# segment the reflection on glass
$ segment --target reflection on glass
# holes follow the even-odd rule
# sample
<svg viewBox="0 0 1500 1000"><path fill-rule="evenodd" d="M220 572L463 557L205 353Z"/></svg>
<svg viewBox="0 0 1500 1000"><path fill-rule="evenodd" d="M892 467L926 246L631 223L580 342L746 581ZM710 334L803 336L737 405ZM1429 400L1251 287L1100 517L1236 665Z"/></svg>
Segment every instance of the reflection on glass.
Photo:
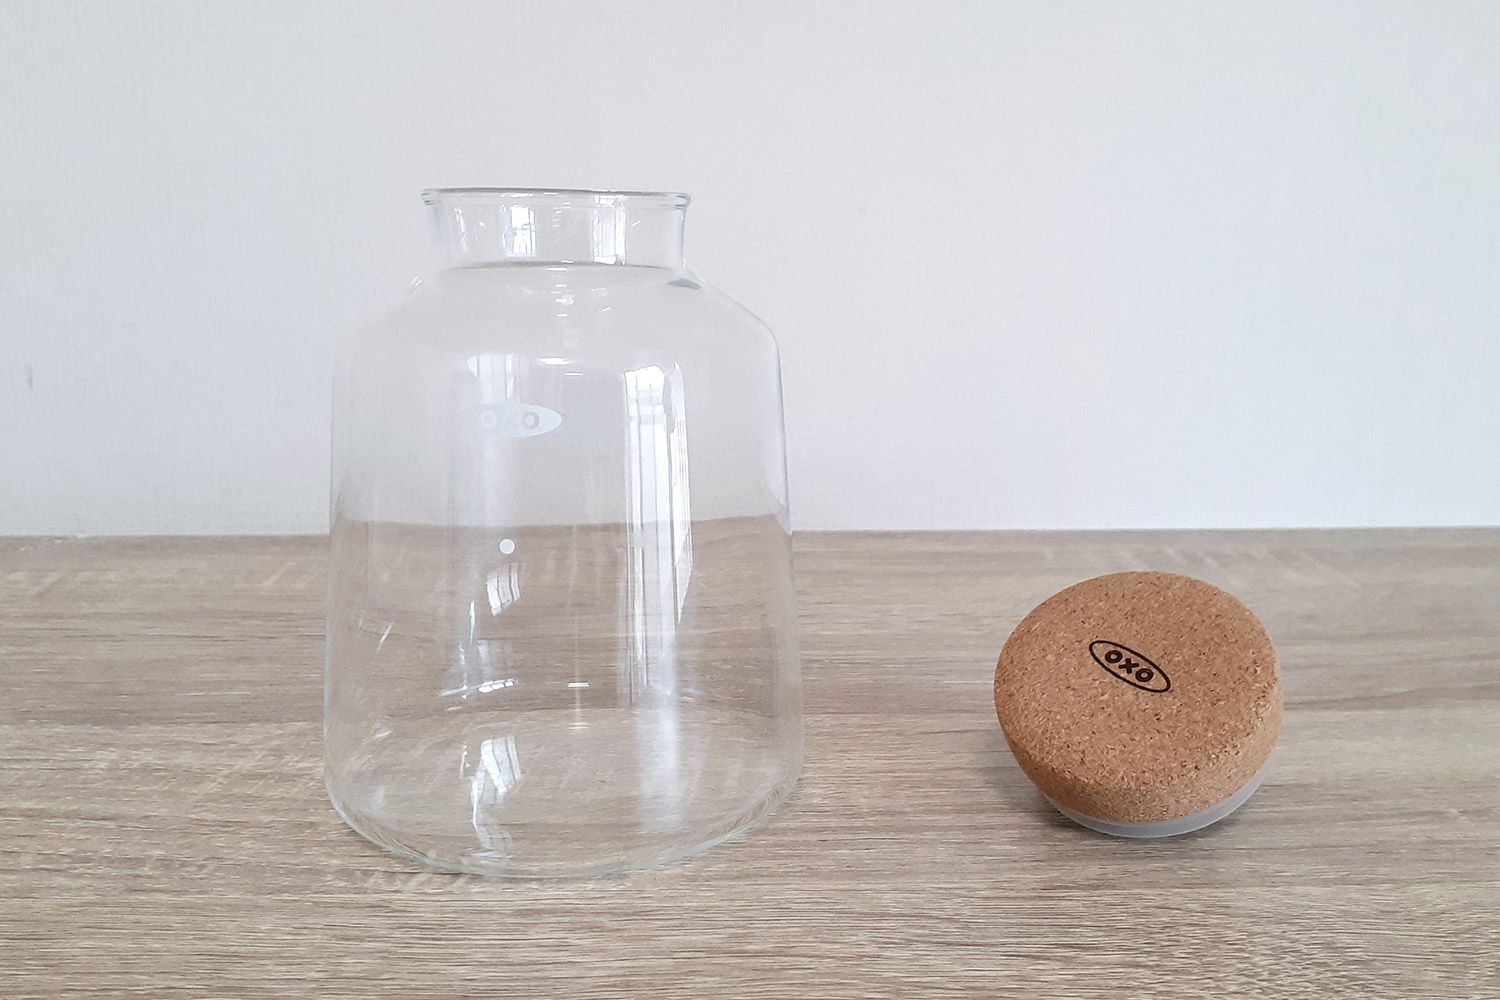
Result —
<svg viewBox="0 0 1500 1000"><path fill-rule="evenodd" d="M501 739L484 739L480 745L477 764L470 778L471 821L475 835L484 848L503 852L509 846L509 838L502 825L495 824L487 812L498 807L510 791L517 786L522 777L521 765L514 736L507 736Z"/></svg>
<svg viewBox="0 0 1500 1000"><path fill-rule="evenodd" d="M513 256L519 258L534 258L537 251L535 210L528 206L520 205L509 206L506 215L507 222L504 237Z"/></svg>
<svg viewBox="0 0 1500 1000"><path fill-rule="evenodd" d="M624 373L627 445L629 561L626 592L628 626L621 633L631 638L620 692L626 704L637 704L651 691L664 696L676 690L676 629L686 597L692 570L692 549L685 398L680 370L648 366Z"/></svg>
<svg viewBox="0 0 1500 1000"><path fill-rule="evenodd" d="M465 698L509 686L501 682L515 676L510 639L497 619L519 602L522 593L521 564L515 554L515 542L507 537L487 546L472 548L467 540L488 525L505 524L513 485L506 476L517 441L553 429L555 424L542 425L535 415L539 409L522 405L522 379L529 360L511 351L470 354L464 361L462 396L466 401L468 433L453 439L447 494L451 540L460 555L454 557L455 568L462 565L474 581L475 593L465 594L450 673L442 689ZM527 239L525 207L518 207L506 221L506 238L519 246Z"/></svg>
<svg viewBox="0 0 1500 1000"><path fill-rule="evenodd" d="M593 260L598 263L611 264L616 263L624 249L626 233L625 225L626 219L624 213L610 210L602 210L595 213L591 221Z"/></svg>
<svg viewBox="0 0 1500 1000"><path fill-rule="evenodd" d="M638 753L655 765L642 774L641 798L654 803L650 816L641 817L648 825L670 827L678 821L681 805L678 709L678 627L692 572L692 548L685 397L681 370L647 366L624 373L627 441L629 565L626 578L627 626L621 633L631 638L619 691L620 704L635 705L646 703L660 705L655 725L637 728Z"/></svg>
<svg viewBox="0 0 1500 1000"><path fill-rule="evenodd" d="M519 565L512 561L506 566L492 571L488 574L486 586L491 616L498 616L520 598L520 584Z"/></svg>

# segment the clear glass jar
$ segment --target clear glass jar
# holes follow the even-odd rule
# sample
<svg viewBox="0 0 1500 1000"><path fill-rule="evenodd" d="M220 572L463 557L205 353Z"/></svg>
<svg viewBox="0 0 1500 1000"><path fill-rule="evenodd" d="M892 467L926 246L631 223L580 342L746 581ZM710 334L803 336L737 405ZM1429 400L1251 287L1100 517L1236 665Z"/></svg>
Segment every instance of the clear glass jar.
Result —
<svg viewBox="0 0 1500 1000"><path fill-rule="evenodd" d="M326 782L333 805L356 831L397 853L444 868L516 876L593 874L653 865L694 853L732 836L768 813L795 785L802 756L801 700L777 348L766 326L737 304L707 287L685 267L681 240L688 198L673 194L449 188L425 192L447 264L343 353L336 386L325 721Z"/></svg>

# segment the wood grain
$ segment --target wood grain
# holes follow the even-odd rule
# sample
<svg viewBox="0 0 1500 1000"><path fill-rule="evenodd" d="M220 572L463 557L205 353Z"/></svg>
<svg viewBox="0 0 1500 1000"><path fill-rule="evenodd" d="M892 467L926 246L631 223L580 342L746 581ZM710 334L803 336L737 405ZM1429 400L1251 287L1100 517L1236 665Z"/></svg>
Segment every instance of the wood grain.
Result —
<svg viewBox="0 0 1500 1000"><path fill-rule="evenodd" d="M808 733L808 765L792 801L748 836L681 865L641 875L579 882L517 884L429 872L379 851L346 829L323 800L319 760L323 594L323 539L4 540L0 553L0 997L363 996L1063 996L1500 996L1500 529L1363 532L815 535L797 537ZM1004 750L991 708L992 665L1006 634L1034 604L1068 583L1100 573L1141 567L1194 574L1235 592L1265 620L1282 656L1288 711L1267 782L1245 810L1204 833L1168 842L1117 842L1075 828L1045 807Z"/></svg>

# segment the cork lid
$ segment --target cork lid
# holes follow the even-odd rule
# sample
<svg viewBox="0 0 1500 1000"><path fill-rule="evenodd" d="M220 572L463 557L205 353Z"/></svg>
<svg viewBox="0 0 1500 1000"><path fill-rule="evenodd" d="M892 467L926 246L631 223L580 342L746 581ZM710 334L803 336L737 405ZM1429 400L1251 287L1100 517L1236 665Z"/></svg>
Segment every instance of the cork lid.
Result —
<svg viewBox="0 0 1500 1000"><path fill-rule="evenodd" d="M1166 572L1127 572L1098 577L1066 588L1037 607L1017 626L1001 652L995 676L995 706L1006 739L1021 769L1055 804L1106 821L1145 823L1177 819L1220 804L1252 780L1270 754L1281 725L1282 695L1276 655L1266 631L1254 614L1232 595L1203 581Z"/></svg>

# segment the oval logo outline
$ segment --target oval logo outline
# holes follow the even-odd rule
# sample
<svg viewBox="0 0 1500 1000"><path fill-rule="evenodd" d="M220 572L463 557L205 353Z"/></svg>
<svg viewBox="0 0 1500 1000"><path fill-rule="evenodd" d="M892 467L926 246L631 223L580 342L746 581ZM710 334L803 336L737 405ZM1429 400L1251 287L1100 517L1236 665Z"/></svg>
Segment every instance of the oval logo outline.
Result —
<svg viewBox="0 0 1500 1000"><path fill-rule="evenodd" d="M480 426L486 431L502 436L518 438L538 436L554 430L562 424L562 415L548 408L534 404L527 404L514 400L507 400L496 403L481 404L478 408Z"/></svg>
<svg viewBox="0 0 1500 1000"><path fill-rule="evenodd" d="M1089 653L1094 662L1109 675L1138 689L1150 693L1165 693L1171 690L1171 680L1167 673L1151 658L1123 644L1108 640L1095 640L1089 643Z"/></svg>

